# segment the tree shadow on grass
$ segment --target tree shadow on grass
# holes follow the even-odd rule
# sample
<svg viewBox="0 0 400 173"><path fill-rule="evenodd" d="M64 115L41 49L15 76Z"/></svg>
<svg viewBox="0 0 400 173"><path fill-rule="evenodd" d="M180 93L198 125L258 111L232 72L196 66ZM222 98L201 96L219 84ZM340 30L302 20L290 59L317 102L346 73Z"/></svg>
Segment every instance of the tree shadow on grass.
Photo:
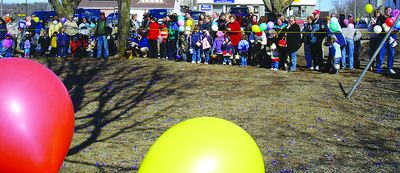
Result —
<svg viewBox="0 0 400 173"><path fill-rule="evenodd" d="M128 66L122 62L115 62L99 63L95 65L89 64L94 62L59 62L55 63L51 60L46 63L54 72L62 78L64 83L69 91L73 101L76 113L90 104L97 105L95 110L82 116L76 117L76 121L83 121L75 126L75 133L84 132L88 128L91 135L70 149L67 156L71 156L76 154L93 144L99 142L105 142L123 134L130 132L137 127L162 117L162 113L168 110L183 105L175 105L175 101L183 96L175 91L190 84L181 84L177 81L183 76L176 75L168 76L163 76L165 69L159 65L150 66L142 65ZM140 105L145 105L154 100L168 98L172 96L172 104L161 108L154 112L153 116L144 118L140 120L134 120L124 127L117 128L117 131L103 135L103 128L112 123L118 121L123 121L133 116L139 115L141 110L135 110ZM166 79L162 86L157 85L159 81ZM151 128L141 128L142 132Z"/></svg>

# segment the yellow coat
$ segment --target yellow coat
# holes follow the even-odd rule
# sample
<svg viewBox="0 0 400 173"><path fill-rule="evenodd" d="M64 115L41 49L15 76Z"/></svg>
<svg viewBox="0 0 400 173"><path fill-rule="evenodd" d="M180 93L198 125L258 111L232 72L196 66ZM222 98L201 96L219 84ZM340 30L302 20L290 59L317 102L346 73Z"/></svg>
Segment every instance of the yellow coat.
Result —
<svg viewBox="0 0 400 173"><path fill-rule="evenodd" d="M49 35L51 38L54 32L58 32L59 33L62 27L62 26L61 22L59 22L55 25L52 23L50 23L49 28Z"/></svg>
<svg viewBox="0 0 400 173"><path fill-rule="evenodd" d="M57 48L57 37L51 37L51 47L53 48Z"/></svg>

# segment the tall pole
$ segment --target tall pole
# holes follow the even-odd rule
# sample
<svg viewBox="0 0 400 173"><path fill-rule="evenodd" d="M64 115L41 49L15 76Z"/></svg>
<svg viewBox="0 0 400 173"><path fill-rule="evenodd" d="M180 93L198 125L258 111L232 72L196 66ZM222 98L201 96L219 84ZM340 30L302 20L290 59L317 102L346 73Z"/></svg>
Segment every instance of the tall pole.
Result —
<svg viewBox="0 0 400 173"><path fill-rule="evenodd" d="M25 3L26 6L26 10L25 8L26 14L25 12L26 16L25 17L29 16L28 15L28 0L26 0L26 5Z"/></svg>
<svg viewBox="0 0 400 173"><path fill-rule="evenodd" d="M0 15L1 17L3 14L3 0L1 0L1 9L0 12L1 10Z"/></svg>
<svg viewBox="0 0 400 173"><path fill-rule="evenodd" d="M354 18L357 19L357 0L354 0ZM356 20L356 22L357 22L357 21Z"/></svg>

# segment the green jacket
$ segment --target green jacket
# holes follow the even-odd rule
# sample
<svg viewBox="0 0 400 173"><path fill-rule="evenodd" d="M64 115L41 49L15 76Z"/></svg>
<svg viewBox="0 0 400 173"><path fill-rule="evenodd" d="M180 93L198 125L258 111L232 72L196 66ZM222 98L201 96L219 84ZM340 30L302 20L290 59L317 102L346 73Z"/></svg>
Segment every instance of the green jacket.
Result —
<svg viewBox="0 0 400 173"><path fill-rule="evenodd" d="M106 20L103 20L99 19L96 26L97 26L96 31L96 35L105 35L106 33L106 26L107 28Z"/></svg>

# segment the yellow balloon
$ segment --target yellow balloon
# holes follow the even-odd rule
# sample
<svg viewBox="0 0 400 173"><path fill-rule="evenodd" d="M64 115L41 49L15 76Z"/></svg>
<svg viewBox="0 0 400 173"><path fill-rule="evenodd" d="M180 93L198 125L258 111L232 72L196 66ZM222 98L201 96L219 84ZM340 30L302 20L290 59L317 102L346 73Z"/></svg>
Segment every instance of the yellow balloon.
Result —
<svg viewBox="0 0 400 173"><path fill-rule="evenodd" d="M193 22L192 20L188 19L186 22L187 27L188 26L192 26Z"/></svg>
<svg viewBox="0 0 400 173"><path fill-rule="evenodd" d="M367 4L365 7L366 12L370 14L373 12L374 8L372 4Z"/></svg>
<svg viewBox="0 0 400 173"><path fill-rule="evenodd" d="M261 32L261 30L260 26L257 25L253 25L252 27L252 31L255 33L257 33Z"/></svg>
<svg viewBox="0 0 400 173"><path fill-rule="evenodd" d="M294 0L294 2L300 2L302 0Z"/></svg>
<svg viewBox="0 0 400 173"><path fill-rule="evenodd" d="M39 17L34 17L34 22L36 22L36 23L40 21Z"/></svg>
<svg viewBox="0 0 400 173"><path fill-rule="evenodd" d="M208 117L201 117L187 120L176 125L165 132L152 146L146 155L139 169L139 173L265 173L263 157L255 141L248 133L238 126L233 123L223 119Z"/></svg>

